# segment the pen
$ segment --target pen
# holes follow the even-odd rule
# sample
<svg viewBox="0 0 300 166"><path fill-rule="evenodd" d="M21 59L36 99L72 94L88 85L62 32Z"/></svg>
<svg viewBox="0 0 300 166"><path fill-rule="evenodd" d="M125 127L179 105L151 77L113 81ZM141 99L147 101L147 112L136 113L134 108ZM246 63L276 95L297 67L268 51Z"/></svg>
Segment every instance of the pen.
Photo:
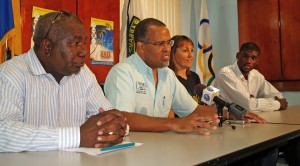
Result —
<svg viewBox="0 0 300 166"><path fill-rule="evenodd" d="M119 144L104 148L101 148L100 151L106 151L119 149L124 148L131 147L135 145L135 143L133 142L129 142L127 143Z"/></svg>

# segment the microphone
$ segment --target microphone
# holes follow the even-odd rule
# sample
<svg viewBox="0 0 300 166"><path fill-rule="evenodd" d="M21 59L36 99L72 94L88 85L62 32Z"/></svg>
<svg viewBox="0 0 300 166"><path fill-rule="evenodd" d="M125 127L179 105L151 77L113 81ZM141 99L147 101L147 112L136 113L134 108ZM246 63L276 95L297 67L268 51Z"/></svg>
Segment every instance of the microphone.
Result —
<svg viewBox="0 0 300 166"><path fill-rule="evenodd" d="M229 113L233 114L234 116L240 119L244 117L247 110L244 108L234 103L229 104L228 102L226 107L228 108Z"/></svg>
<svg viewBox="0 0 300 166"><path fill-rule="evenodd" d="M203 91L203 94L201 100L203 102L207 104L207 105L211 105L215 103L220 105L225 106L225 104L223 100L218 97L219 96L219 92L220 90L211 86L208 86L210 87L206 87Z"/></svg>
<svg viewBox="0 0 300 166"><path fill-rule="evenodd" d="M212 86L210 86L206 87L206 86L202 84L203 85L196 86L198 90L199 91L200 91L200 87L202 90L202 94L201 101L206 104L209 105L216 103L217 106L221 108L225 107L228 108L229 113L240 119L243 118L247 110L240 106L234 103L229 103L225 101L218 97L219 95L220 90ZM205 87L207 88L202 88ZM197 93L199 94L201 93Z"/></svg>
<svg viewBox="0 0 300 166"><path fill-rule="evenodd" d="M197 84L194 88L194 94L193 99L200 105L207 105L201 101L202 95L203 95L203 91L206 87L205 85L201 84Z"/></svg>

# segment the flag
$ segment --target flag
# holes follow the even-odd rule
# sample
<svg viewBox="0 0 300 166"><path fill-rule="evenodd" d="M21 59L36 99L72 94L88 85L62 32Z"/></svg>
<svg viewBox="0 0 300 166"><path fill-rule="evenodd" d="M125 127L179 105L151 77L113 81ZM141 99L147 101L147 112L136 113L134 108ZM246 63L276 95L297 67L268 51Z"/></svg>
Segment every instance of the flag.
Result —
<svg viewBox="0 0 300 166"><path fill-rule="evenodd" d="M135 53L134 38L134 30L136 26L140 21L146 17L147 10L146 6L146 2L143 0L126 0L124 4L124 9L126 6L126 12L127 17L121 17L123 18L127 18L126 20L122 20L121 33L121 48L119 57L119 61L120 61L131 55Z"/></svg>
<svg viewBox="0 0 300 166"><path fill-rule="evenodd" d="M207 9L206 0L202 0L201 5L200 17L199 22L198 41L197 52L197 56L195 57L196 61L196 72L199 76L203 84L205 84L208 86L212 83L215 77L213 59L213 49L211 41L210 28Z"/></svg>
<svg viewBox="0 0 300 166"><path fill-rule="evenodd" d="M20 0L0 0L0 63L11 58L15 53L20 54L21 52L21 34L20 13Z"/></svg>

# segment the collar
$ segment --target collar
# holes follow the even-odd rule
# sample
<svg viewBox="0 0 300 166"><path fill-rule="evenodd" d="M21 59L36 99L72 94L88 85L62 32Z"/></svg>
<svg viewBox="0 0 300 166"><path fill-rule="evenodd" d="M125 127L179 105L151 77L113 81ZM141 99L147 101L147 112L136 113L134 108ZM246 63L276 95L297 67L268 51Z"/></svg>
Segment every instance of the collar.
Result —
<svg viewBox="0 0 300 166"><path fill-rule="evenodd" d="M28 53L29 67L33 74L36 75L41 75L46 74L46 72L39 60L33 48L31 48Z"/></svg>

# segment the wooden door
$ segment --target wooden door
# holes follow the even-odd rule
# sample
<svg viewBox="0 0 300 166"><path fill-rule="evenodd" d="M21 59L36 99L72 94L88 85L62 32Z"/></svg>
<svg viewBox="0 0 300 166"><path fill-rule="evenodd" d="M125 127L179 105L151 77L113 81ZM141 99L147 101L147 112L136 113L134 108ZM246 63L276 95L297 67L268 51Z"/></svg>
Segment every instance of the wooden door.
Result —
<svg viewBox="0 0 300 166"><path fill-rule="evenodd" d="M281 80L281 65L280 42L279 20L278 9L279 11L278 0L238 0L238 13L239 35L239 41L240 45L245 42L250 41L255 42L261 48L261 52L259 64L257 68L265 77L268 80Z"/></svg>
<svg viewBox="0 0 300 166"><path fill-rule="evenodd" d="M296 80L300 80L300 13L299 15L300 9L300 1L298 0L279 0L280 4L280 15L281 29L281 41L282 63L282 72L283 80L289 80L287 81Z"/></svg>

